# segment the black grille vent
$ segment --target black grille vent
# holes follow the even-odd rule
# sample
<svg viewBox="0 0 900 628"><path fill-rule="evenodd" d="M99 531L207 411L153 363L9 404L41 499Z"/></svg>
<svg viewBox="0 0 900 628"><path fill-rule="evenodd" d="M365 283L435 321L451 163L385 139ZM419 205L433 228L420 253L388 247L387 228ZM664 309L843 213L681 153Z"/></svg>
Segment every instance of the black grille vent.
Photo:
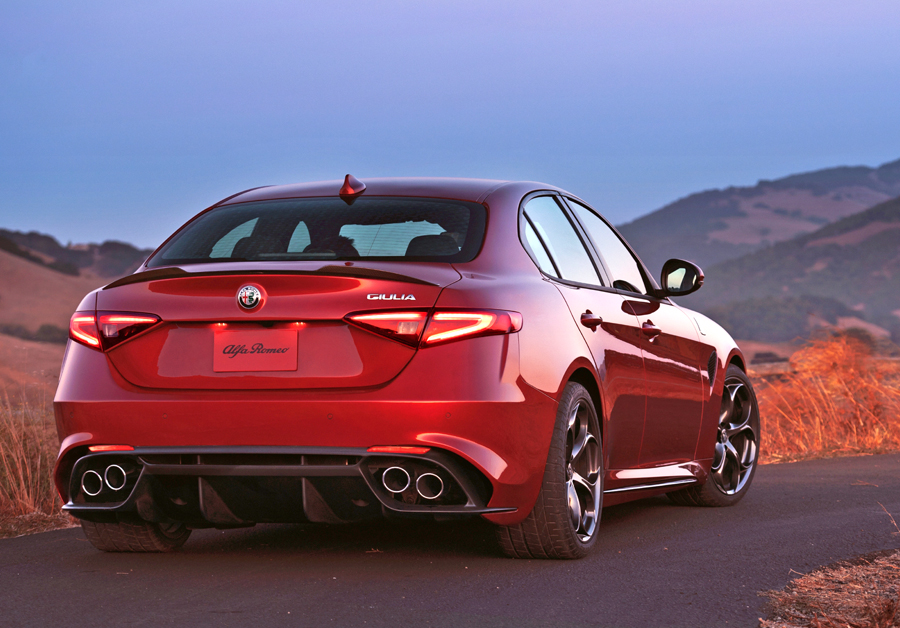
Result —
<svg viewBox="0 0 900 628"><path fill-rule="evenodd" d="M717 353L714 349L709 358L707 366L707 370L710 388L712 388L714 384L714 380L718 364Z"/></svg>

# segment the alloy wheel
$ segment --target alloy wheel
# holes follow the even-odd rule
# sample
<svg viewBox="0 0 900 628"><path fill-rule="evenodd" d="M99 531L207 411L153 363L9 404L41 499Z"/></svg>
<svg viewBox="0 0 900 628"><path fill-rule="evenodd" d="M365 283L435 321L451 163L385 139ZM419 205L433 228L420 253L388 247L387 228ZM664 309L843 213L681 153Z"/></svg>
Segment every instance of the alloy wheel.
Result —
<svg viewBox="0 0 900 628"><path fill-rule="evenodd" d="M602 502L601 461L601 449L599 439L599 432L593 414L585 402L579 402L569 416L566 438L566 480L567 506L570 522L578 538L583 542L587 542L595 532Z"/></svg>
<svg viewBox="0 0 900 628"><path fill-rule="evenodd" d="M751 476L757 461L759 437L759 418L754 406L754 397L749 387L738 378L732 377L725 380L724 390L718 428L718 435L711 472L712 478L718 489L727 495L733 495L740 492Z"/></svg>

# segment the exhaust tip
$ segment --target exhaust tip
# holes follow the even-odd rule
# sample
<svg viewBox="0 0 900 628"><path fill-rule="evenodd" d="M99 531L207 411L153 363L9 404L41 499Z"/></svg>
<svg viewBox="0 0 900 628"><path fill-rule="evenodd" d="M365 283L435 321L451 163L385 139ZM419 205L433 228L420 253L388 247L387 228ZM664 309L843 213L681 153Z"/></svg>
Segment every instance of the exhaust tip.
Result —
<svg viewBox="0 0 900 628"><path fill-rule="evenodd" d="M85 494L92 497L97 496L102 491L103 485L103 480L98 472L92 470L88 470L82 475L81 488Z"/></svg>
<svg viewBox="0 0 900 628"><path fill-rule="evenodd" d="M408 472L404 469L400 467L394 466L385 470L382 476L382 482L385 488L390 492L395 494L405 491L410 485L411 480Z"/></svg>
<svg viewBox="0 0 900 628"><path fill-rule="evenodd" d="M418 493L422 498L430 500L437 499L444 492L444 484L442 480L437 474L431 473L424 473L419 476L416 481L416 489Z"/></svg>
<svg viewBox="0 0 900 628"><path fill-rule="evenodd" d="M112 465L108 466L104 474L104 480L109 488L114 491L118 491L124 488L126 484L127 478L126 474L123 468L113 463Z"/></svg>

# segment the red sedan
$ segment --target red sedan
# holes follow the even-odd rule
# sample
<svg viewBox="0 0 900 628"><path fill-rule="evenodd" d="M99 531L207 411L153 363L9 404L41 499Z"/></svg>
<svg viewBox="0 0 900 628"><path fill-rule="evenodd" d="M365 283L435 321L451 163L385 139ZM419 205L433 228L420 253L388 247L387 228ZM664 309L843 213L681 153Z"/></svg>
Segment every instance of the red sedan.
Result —
<svg viewBox="0 0 900 628"><path fill-rule="evenodd" d="M230 528L265 522L347 522L382 516L483 517L496 525L500 548L511 557L578 558L595 544L602 506L667 493L680 504L728 506L744 497L755 471L760 435L758 410L741 351L716 323L670 301L701 287L703 274L693 263L672 259L662 268L661 288L615 229L583 201L560 189L540 183L447 179L346 180L252 189L225 199L191 219L155 251L138 271L87 295L71 318L69 342L54 405L61 446L54 479L67 511L80 519L88 540L106 551L165 551L180 547L195 527Z"/></svg>

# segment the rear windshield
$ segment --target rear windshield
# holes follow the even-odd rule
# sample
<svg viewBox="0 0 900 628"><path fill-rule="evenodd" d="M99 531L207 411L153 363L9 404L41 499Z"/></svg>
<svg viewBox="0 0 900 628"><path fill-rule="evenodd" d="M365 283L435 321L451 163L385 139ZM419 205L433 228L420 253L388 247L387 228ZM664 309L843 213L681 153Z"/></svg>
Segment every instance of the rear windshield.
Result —
<svg viewBox="0 0 900 628"><path fill-rule="evenodd" d="M147 261L148 268L171 265L239 261L347 260L366 259L409 261L464 262L473 260L480 248L484 233L485 208L476 203L435 199L371 197L356 199L351 206L339 198L292 199L223 206L207 212L188 224Z"/></svg>

